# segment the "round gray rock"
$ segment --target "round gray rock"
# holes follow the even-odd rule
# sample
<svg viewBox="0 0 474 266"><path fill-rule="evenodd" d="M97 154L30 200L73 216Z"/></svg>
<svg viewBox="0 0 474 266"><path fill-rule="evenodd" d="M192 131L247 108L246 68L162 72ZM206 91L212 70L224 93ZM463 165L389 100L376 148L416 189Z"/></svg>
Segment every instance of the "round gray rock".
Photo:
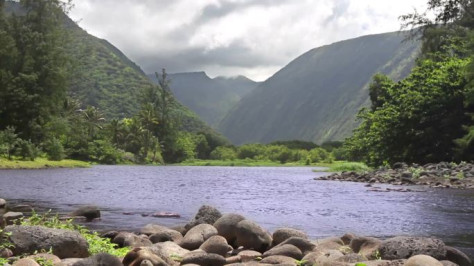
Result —
<svg viewBox="0 0 474 266"><path fill-rule="evenodd" d="M38 226L20 226L17 225L13 226L7 226L4 230L4 232L11 233L10 240L14 246L13 250L14 254L33 253L39 250L53 250L53 254L62 259L65 258L81 258L88 257L88 245L85 239L77 232L61 229L54 229Z"/></svg>
<svg viewBox="0 0 474 266"><path fill-rule="evenodd" d="M199 248L200 249L208 253L212 253L224 256L230 251L232 250L232 247L228 245L228 244L225 238L221 236L217 235L215 235L206 240Z"/></svg>
<svg viewBox="0 0 474 266"><path fill-rule="evenodd" d="M407 259L412 256L421 254L430 256L437 259L444 259L447 253L445 244L440 240L435 238L417 237L408 237L400 236L398 237L391 238L382 242L379 248L380 256L381 254L382 259L392 260L403 259Z"/></svg>
<svg viewBox="0 0 474 266"><path fill-rule="evenodd" d="M152 243L156 243L169 241L178 242L182 240L183 239L183 235L179 232L171 229L167 229L169 230L162 231L151 235L149 238Z"/></svg>
<svg viewBox="0 0 474 266"><path fill-rule="evenodd" d="M99 209L97 206L90 205L88 206L83 206L78 208L78 209L71 213L71 216L79 216L84 217L88 220L90 221L94 219L102 217Z"/></svg>
<svg viewBox="0 0 474 266"><path fill-rule="evenodd" d="M446 254L446 260L452 261L460 266L469 266L473 265L471 259L465 254L459 250L455 248L447 246L446 249L447 253Z"/></svg>
<svg viewBox="0 0 474 266"><path fill-rule="evenodd" d="M190 229L186 234L179 244L182 247L189 250L193 250L197 249L208 239L213 236L218 234L217 229L212 226L213 225L207 224L200 224Z"/></svg>
<svg viewBox="0 0 474 266"><path fill-rule="evenodd" d="M185 225L185 230L189 230L197 225L202 224L208 224L213 225L218 219L222 217L222 215L220 211L215 208L211 206L206 205L202 205L204 206L201 206L194 218L194 219L189 222L189 223Z"/></svg>
<svg viewBox="0 0 474 266"><path fill-rule="evenodd" d="M7 225L11 225L11 224L15 223L15 221L24 217L24 214L21 212L8 212L4 214L3 217L4 220ZM17 223L19 223L18 221Z"/></svg>
<svg viewBox="0 0 474 266"><path fill-rule="evenodd" d="M260 252L264 252L270 247L272 242L272 238L269 233L257 224L251 221L247 220L242 220L237 224L236 231L236 243L238 246L242 246L247 249L253 249Z"/></svg>
<svg viewBox="0 0 474 266"><path fill-rule="evenodd" d="M0 199L0 208L5 208L7 203L6 200L5 200L1 198Z"/></svg>
<svg viewBox="0 0 474 266"><path fill-rule="evenodd" d="M300 260L303 256L303 255L300 249L299 250L296 246L289 244L283 244L285 245L277 246L267 251L263 254L263 257L267 257L271 256L280 255L295 258L293 259Z"/></svg>
<svg viewBox="0 0 474 266"><path fill-rule="evenodd" d="M112 255L105 253L100 253L85 259L79 261L73 264L73 266L96 266L100 265L109 266L121 266L123 265L120 259Z"/></svg>
<svg viewBox="0 0 474 266"><path fill-rule="evenodd" d="M412 257L411 257L405 262L404 266L443 266L443 264L434 258L430 256L424 255L416 255Z"/></svg>
<svg viewBox="0 0 474 266"><path fill-rule="evenodd" d="M234 246L235 247L234 243L236 240L236 232L237 224L241 221L245 219L245 217L241 215L237 214L225 214L214 223L214 226L217 230L219 235L223 236L227 241L229 244Z"/></svg>
<svg viewBox="0 0 474 266"><path fill-rule="evenodd" d="M278 255L274 255L276 256L271 256L264 258L260 261L260 263L264 264L268 264L287 265L297 265L295 259L290 257Z"/></svg>
<svg viewBox="0 0 474 266"><path fill-rule="evenodd" d="M150 246L153 244L147 237L143 235L139 236L135 234L128 232L120 232L111 242L116 244L120 247L133 247L131 248L140 247Z"/></svg>
<svg viewBox="0 0 474 266"><path fill-rule="evenodd" d="M307 239L299 237L290 237L278 245L278 246L288 244L295 246L304 254L308 253L314 250L316 246L316 245Z"/></svg>
<svg viewBox="0 0 474 266"><path fill-rule="evenodd" d="M290 228L280 228L275 231L272 236L273 240L273 245L275 246L279 244L287 239L291 237L299 237L304 239L308 239L308 236L302 231L296 229Z"/></svg>
<svg viewBox="0 0 474 266"><path fill-rule="evenodd" d="M185 255L182 261L181 260L181 265L192 264L196 264L202 266L218 266L225 265L226 261L224 257L217 254L209 253L203 252L205 251L201 251L199 252L191 252Z"/></svg>

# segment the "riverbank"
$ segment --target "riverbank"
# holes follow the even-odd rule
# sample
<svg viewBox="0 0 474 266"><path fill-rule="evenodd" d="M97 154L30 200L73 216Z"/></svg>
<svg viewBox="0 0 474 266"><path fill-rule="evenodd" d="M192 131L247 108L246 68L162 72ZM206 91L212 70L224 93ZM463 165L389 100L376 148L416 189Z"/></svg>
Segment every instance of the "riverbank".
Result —
<svg viewBox="0 0 474 266"><path fill-rule="evenodd" d="M464 162L459 164L442 162L435 164L427 164L422 166L415 164L409 165L402 163L397 163L391 168L387 168L383 167L373 171L362 172L348 171L333 174L326 176L315 178L315 180L322 180L345 181L371 183L385 183L395 185L420 185L439 188L474 189L474 164Z"/></svg>
<svg viewBox="0 0 474 266"><path fill-rule="evenodd" d="M52 161L45 158L37 158L33 161L25 160L9 160L4 158L0 158L0 169L35 169L58 168L86 168L91 166L91 163L82 161L65 159L60 161Z"/></svg>
<svg viewBox="0 0 474 266"><path fill-rule="evenodd" d="M288 265L332 265L345 266L430 265L434 266L451 265L469 266L473 263L470 258L458 249L448 246L439 239L431 237L421 237L401 236L384 239L356 235L351 233L322 239L310 239L304 231L291 228L280 228L271 233L256 223L239 214L232 213L224 214L210 206L202 206L193 219L183 226L167 227L149 223L138 232L126 232L110 231L102 234L102 238L93 237L94 233L72 232L64 229L70 229L70 224L60 224L57 219L50 220L40 216L25 220L21 225L6 226L4 230L10 236L1 240L1 246L10 245L9 249L3 249L1 253L5 262L18 263L20 257L34 265L31 260L45 263L44 259L58 263L54 265L96 265L100 261L106 265L183 265L187 264L204 265L267 265L271 264ZM98 242L116 244L119 250L110 250L111 244L102 245L106 250L90 249L99 247ZM42 249L47 250L52 247L52 254L38 255L34 252ZM93 210L94 218L99 214ZM60 248L67 244L67 248Z"/></svg>
<svg viewBox="0 0 474 266"><path fill-rule="evenodd" d="M363 163L355 162L340 161L326 162L306 164L305 162L297 162L281 163L276 161L264 160L242 159L237 159L235 160L187 160L183 162L173 165L178 166L226 166L249 167L316 167L321 167L326 169L318 170L319 171L335 172L344 171L354 171L358 172L371 170L370 168Z"/></svg>

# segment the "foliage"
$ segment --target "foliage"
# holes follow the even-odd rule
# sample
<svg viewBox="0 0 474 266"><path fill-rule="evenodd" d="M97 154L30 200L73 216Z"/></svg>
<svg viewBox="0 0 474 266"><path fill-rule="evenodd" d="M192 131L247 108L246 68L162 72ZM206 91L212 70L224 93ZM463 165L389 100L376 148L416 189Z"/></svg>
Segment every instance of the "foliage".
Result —
<svg viewBox="0 0 474 266"><path fill-rule="evenodd" d="M6 153L8 159L11 159L11 157L16 146L20 140L15 132L16 131L15 127L11 126L7 126L5 130L1 131L0 132L0 150L2 153Z"/></svg>
<svg viewBox="0 0 474 266"><path fill-rule="evenodd" d="M215 160L233 160L237 159L237 153L235 147L230 147L220 146L218 147L217 147L212 151L210 155L210 159Z"/></svg>
<svg viewBox="0 0 474 266"><path fill-rule="evenodd" d="M21 156L23 160L27 160L28 159L32 161L34 161L38 156L40 151L39 150L30 140L25 140L19 139L18 144L17 155Z"/></svg>
<svg viewBox="0 0 474 266"><path fill-rule="evenodd" d="M65 154L63 145L62 144L58 139L54 138L51 138L46 144L45 149L47 153L49 159L55 161L59 161L65 158Z"/></svg>
<svg viewBox="0 0 474 266"><path fill-rule="evenodd" d="M22 220L21 223L23 225L38 226L42 226L50 228L63 229L78 231L86 240L89 246L89 254L94 255L100 253L108 253L120 257L124 257L128 253L129 249L127 248L117 248L117 245L110 242L110 240L105 238L100 237L97 232L93 232L82 226L73 223L72 218L71 220L61 221L57 215L53 215L49 212L41 215L33 211L30 217Z"/></svg>
<svg viewBox="0 0 474 266"><path fill-rule="evenodd" d="M327 171L332 172L341 172L345 171L358 172L365 172L370 170L370 169L366 164L358 162L349 162L341 161L343 162L337 161L339 162L333 162L335 163L329 165L329 167Z"/></svg>
<svg viewBox="0 0 474 266"><path fill-rule="evenodd" d="M466 114L467 110L464 103L466 82L464 70L470 60L437 53L436 60L428 59L420 60L409 76L398 83L386 81L381 83L376 80L379 93L382 97L376 97L371 109L364 109L358 114L363 123L354 131L354 136L346 140L345 146L349 152L351 160L362 160L371 165L381 165L386 161L391 164L398 161L413 162L421 163L443 161L451 161L455 159L454 140L463 136L464 132L462 125L468 122L469 118Z"/></svg>
<svg viewBox="0 0 474 266"><path fill-rule="evenodd" d="M35 143L39 143L43 137L42 126L59 112L58 108L66 94L69 59L63 48L68 38L61 25L65 10L68 5L58 0L36 1L22 0L18 3L8 2L9 5L19 5L21 11L13 11L13 14L6 14L2 5L0 20L1 43L0 48L0 95L0 129L4 129L8 126L14 126L22 139L30 139Z"/></svg>
<svg viewBox="0 0 474 266"><path fill-rule="evenodd" d="M34 160L35 161L30 161L9 160L0 158L0 169L31 169L52 168L83 168L90 167L90 163L74 160L69 160L69 159L58 161L52 161L41 157Z"/></svg>

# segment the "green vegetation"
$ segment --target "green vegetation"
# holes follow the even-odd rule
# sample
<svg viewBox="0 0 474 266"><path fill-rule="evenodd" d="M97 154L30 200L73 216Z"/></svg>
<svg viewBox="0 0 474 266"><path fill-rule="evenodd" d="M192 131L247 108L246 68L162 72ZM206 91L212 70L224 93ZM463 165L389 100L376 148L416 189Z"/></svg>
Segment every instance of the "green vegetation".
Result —
<svg viewBox="0 0 474 266"><path fill-rule="evenodd" d="M354 132L353 136L346 140L345 148L350 159L363 161L374 166L403 161L409 163L426 163L430 162L472 160L474 148L474 123L473 119L474 107L473 70L474 28L473 17L474 5L473 1L428 1L428 7L435 15L434 21L416 13L402 16L407 26L425 26L417 29L423 38L423 52L409 76L403 80L396 82L383 75L376 75L370 87L371 108L362 109L359 114L362 123Z"/></svg>
<svg viewBox="0 0 474 266"><path fill-rule="evenodd" d="M90 167L91 163L75 160L66 159L59 161L54 161L43 158L38 158L33 161L27 160L9 160L0 158L0 169L31 169L54 168L83 168Z"/></svg>
<svg viewBox="0 0 474 266"><path fill-rule="evenodd" d="M294 60L247 95L232 109L219 125L218 129L236 145L255 142L268 143L276 140L299 139L320 143L330 140L340 140L351 135L351 131L360 123L355 118L358 110L369 103L367 89L372 76L378 72L384 73L397 81L406 76L412 68L420 46L417 42L402 42L405 36L397 32L362 37L336 43L311 50Z"/></svg>
<svg viewBox="0 0 474 266"><path fill-rule="evenodd" d="M371 170L371 168L366 165L366 164L358 162L357 162L336 161L334 163L327 165L322 164L321 166L322 166L328 167L328 172L341 172L345 171L356 172L366 172Z"/></svg>
<svg viewBox="0 0 474 266"><path fill-rule="evenodd" d="M65 158L107 164L130 163L148 163L155 164L172 163L195 158L207 159L215 147L228 144L227 140L199 120L196 115L176 101L169 88L169 81L164 70L161 75L156 75L160 82L155 86L139 68L117 49L107 42L89 35L68 18L69 3L57 0L35 1L23 0L21 1L0 1L0 158L22 160L26 162L10 164L5 163L6 167L40 167L44 160L36 163L36 157L47 158L51 161L61 161Z"/></svg>
<svg viewBox="0 0 474 266"><path fill-rule="evenodd" d="M99 236L96 232L91 231L84 227L73 223L72 220L61 221L57 215L51 215L50 212L41 215L33 212L31 216L22 220L21 223L22 225L33 226L42 226L50 228L63 229L78 231L86 240L89 246L89 254L94 255L100 253L108 253L114 255L118 257L124 257L128 252L130 248L118 248L116 244L111 243L109 239L103 238Z"/></svg>

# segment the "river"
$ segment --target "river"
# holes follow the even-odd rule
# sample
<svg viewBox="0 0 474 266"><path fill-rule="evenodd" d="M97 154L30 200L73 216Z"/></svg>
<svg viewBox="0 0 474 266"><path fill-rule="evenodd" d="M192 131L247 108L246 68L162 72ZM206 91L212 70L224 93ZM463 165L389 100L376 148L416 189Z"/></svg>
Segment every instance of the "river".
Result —
<svg viewBox="0 0 474 266"><path fill-rule="evenodd" d="M194 167L172 166L159 167L147 166L96 166L85 169L5 170L0 170L0 198L6 198L12 205L26 203L41 210L49 208L61 213L70 212L80 205L91 204L99 206L102 211L102 219L87 225L97 230L116 229L136 230L148 223L156 223L169 226L185 223L191 219L202 204L213 205L224 213L232 212L241 214L258 223L270 231L280 227L294 227L305 231L312 238L342 235L347 232L368 236L383 237L399 235L436 236L474 257L474 191L451 190L420 188L426 192L393 192L383 193L370 191L361 183L326 181L314 181L314 177L327 174L313 171L317 168L305 167ZM141 216L160 211L178 212L182 218L155 218ZM380 185L383 189L391 185ZM131 216L124 213L137 213Z"/></svg>

